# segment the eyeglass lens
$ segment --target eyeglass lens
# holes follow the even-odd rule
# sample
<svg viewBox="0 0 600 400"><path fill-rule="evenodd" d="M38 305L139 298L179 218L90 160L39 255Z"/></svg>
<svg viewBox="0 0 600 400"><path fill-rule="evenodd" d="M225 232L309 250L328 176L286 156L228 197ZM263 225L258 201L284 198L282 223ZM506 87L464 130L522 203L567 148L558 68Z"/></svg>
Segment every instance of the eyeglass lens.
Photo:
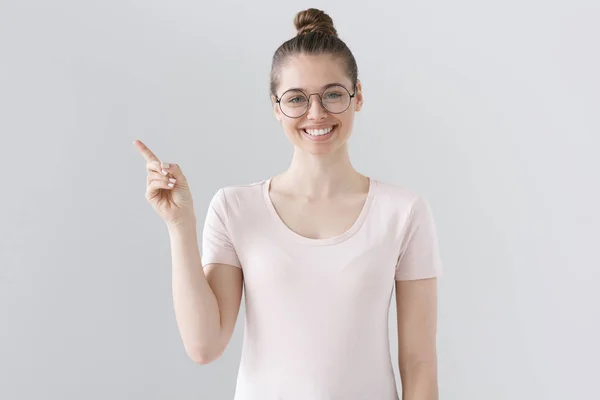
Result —
<svg viewBox="0 0 600 400"><path fill-rule="evenodd" d="M326 89L321 95L321 103L325 109L332 113L340 113L344 111L349 107L351 99L349 92L342 86L333 86ZM298 117L302 115L308 110L309 104L309 98L304 92L297 90L289 90L284 93L280 100L280 106L283 113L290 117Z"/></svg>

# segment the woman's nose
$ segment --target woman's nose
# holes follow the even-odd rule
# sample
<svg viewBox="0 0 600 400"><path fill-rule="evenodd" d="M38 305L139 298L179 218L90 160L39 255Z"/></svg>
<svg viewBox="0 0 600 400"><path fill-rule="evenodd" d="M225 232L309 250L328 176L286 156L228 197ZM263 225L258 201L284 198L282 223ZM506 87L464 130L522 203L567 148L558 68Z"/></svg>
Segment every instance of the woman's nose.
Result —
<svg viewBox="0 0 600 400"><path fill-rule="evenodd" d="M327 114L327 110L323 106L321 102L321 98L316 94L314 94L315 98L311 97L314 95L309 96L309 108L306 116L310 119L317 119L321 118Z"/></svg>

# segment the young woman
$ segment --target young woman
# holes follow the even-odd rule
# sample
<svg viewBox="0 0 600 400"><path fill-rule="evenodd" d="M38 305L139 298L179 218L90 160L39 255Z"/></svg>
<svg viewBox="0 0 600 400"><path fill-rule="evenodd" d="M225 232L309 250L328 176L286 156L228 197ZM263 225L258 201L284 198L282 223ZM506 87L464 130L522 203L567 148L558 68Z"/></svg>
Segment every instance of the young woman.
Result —
<svg viewBox="0 0 600 400"><path fill-rule="evenodd" d="M163 164L141 141L134 142L147 161L148 180L146 198L168 225L171 240L174 302L177 321L187 354L201 364L211 363L223 353L232 335L245 288L246 320L243 352L237 382L235 400L398 400L389 347L388 316L394 285L396 294L398 339L398 360L404 400L433 400L438 398L436 341L437 309L437 278L441 273L435 225L427 200L411 189L375 180L356 171L349 160L347 143L352 131L354 115L364 104L356 62L349 48L339 39L330 17L320 10L308 9L295 15L297 36L282 44L273 57L270 87L275 115L295 149L289 168L279 175L251 184L222 187L212 198L205 221L202 238L202 256L197 246L196 217L186 178L177 164Z"/></svg>

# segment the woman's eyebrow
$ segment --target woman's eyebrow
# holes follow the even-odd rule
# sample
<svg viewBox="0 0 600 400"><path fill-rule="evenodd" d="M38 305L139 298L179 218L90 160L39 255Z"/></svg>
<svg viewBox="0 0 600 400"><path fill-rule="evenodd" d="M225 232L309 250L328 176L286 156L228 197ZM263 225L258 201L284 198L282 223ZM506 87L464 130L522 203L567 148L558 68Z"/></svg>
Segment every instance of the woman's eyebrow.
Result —
<svg viewBox="0 0 600 400"><path fill-rule="evenodd" d="M342 86L346 87L342 84L337 82L333 82L325 85L320 89L327 89L328 87L335 86ZM296 88L289 88L286 90L298 90L305 91L306 89L298 87L294 87Z"/></svg>

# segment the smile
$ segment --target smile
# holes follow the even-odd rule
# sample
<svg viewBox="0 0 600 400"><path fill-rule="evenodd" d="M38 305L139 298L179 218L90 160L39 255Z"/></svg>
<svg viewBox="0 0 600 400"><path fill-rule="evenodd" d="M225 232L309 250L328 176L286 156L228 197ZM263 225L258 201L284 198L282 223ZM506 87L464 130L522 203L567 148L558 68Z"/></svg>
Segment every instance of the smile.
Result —
<svg viewBox="0 0 600 400"><path fill-rule="evenodd" d="M301 130L305 135L312 140L316 140L320 141L329 138L336 131L337 125L329 126L317 129L312 128L302 129Z"/></svg>
<svg viewBox="0 0 600 400"><path fill-rule="evenodd" d="M333 130L333 126L331 126L326 128L320 129L305 129L305 132L313 136L321 136L329 133Z"/></svg>

